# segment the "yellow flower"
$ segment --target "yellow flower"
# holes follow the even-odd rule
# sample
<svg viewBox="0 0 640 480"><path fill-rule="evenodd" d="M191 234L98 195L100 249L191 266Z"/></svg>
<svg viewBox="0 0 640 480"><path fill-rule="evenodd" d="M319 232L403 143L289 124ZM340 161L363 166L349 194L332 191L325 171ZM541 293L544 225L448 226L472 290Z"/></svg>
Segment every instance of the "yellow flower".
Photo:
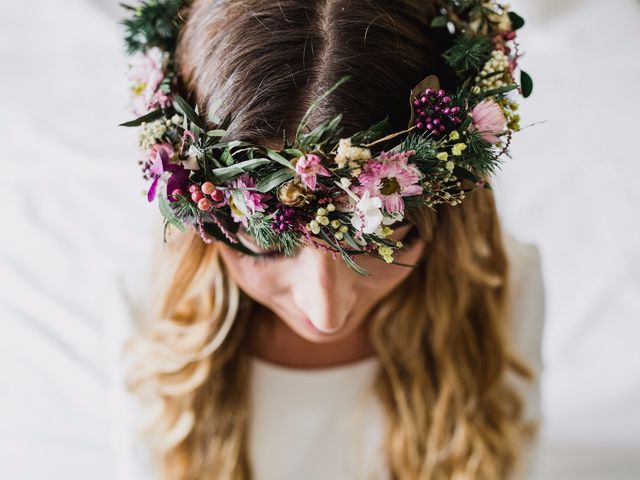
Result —
<svg viewBox="0 0 640 480"><path fill-rule="evenodd" d="M449 156L447 152L439 152L436 156L436 158L442 161L447 161L448 157Z"/></svg>
<svg viewBox="0 0 640 480"><path fill-rule="evenodd" d="M394 262L393 261L393 250L391 247L385 246L379 246L378 251L379 255L383 258L385 262L390 263Z"/></svg>
<svg viewBox="0 0 640 480"><path fill-rule="evenodd" d="M449 136L450 140L456 141L457 140L460 138L459 132L454 130L454 131L451 132Z"/></svg>
<svg viewBox="0 0 640 480"><path fill-rule="evenodd" d="M452 148L452 154L455 156L459 156L463 153L461 152L467 148L467 145L463 143L456 143Z"/></svg>

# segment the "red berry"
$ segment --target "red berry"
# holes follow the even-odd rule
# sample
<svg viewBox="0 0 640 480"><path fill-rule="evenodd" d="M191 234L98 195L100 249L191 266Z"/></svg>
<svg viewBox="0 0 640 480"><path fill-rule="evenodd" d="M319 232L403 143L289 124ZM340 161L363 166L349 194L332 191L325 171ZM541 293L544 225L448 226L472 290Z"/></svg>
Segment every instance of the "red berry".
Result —
<svg viewBox="0 0 640 480"><path fill-rule="evenodd" d="M201 210L203 211L207 211L212 208L212 204L210 200L206 198L201 198L198 202L197 207Z"/></svg>
<svg viewBox="0 0 640 480"><path fill-rule="evenodd" d="M205 194L210 195L215 189L215 185L211 182L208 181L202 184L202 192Z"/></svg>
<svg viewBox="0 0 640 480"><path fill-rule="evenodd" d="M184 193L181 189L177 188L173 190L171 194L172 197L175 198L179 196L183 196L184 194Z"/></svg>
<svg viewBox="0 0 640 480"><path fill-rule="evenodd" d="M198 202L205 197L201 191L194 191L196 192L192 192L191 197L193 202L197 203Z"/></svg>
<svg viewBox="0 0 640 480"><path fill-rule="evenodd" d="M196 184L192 184L189 188L189 192L192 193L194 193L200 190L200 187Z"/></svg>
<svg viewBox="0 0 640 480"><path fill-rule="evenodd" d="M222 190L215 189L211 194L211 197L214 201L219 202L223 200L224 198L224 194Z"/></svg>

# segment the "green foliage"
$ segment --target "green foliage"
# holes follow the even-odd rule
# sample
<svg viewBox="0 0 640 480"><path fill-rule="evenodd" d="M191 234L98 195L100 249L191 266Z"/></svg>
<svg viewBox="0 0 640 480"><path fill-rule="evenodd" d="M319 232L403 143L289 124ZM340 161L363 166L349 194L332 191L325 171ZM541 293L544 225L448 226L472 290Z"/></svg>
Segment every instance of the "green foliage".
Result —
<svg viewBox="0 0 640 480"><path fill-rule="evenodd" d="M142 123L149 122L162 118L164 114L163 110L159 108L133 120L121 124L118 126L132 127L136 127L141 125Z"/></svg>
<svg viewBox="0 0 640 480"><path fill-rule="evenodd" d="M352 144L356 145L360 145L369 143L384 137L389 133L390 128L390 124L387 116L385 119L371 126L369 129L358 132L351 136L351 140Z"/></svg>
<svg viewBox="0 0 640 480"><path fill-rule="evenodd" d="M455 41L452 47L445 52L443 56L449 65L460 74L472 71L480 71L491 55L492 47L490 38L483 36L460 35Z"/></svg>
<svg viewBox="0 0 640 480"><path fill-rule="evenodd" d="M482 177L492 175L500 164L500 160L493 146L488 142L482 138L480 134L476 131L469 134L467 139L468 147L465 151L462 159L464 164L473 172Z"/></svg>
<svg viewBox="0 0 640 480"><path fill-rule="evenodd" d="M427 133L423 133L419 134L411 133L404 139L398 148L399 151L415 150L417 152L411 157L411 161L417 164L424 173L427 173L437 167L440 162L436 157L437 152L434 146L434 142L432 136Z"/></svg>
<svg viewBox="0 0 640 480"><path fill-rule="evenodd" d="M314 110L334 91L342 85L351 79L352 76L346 75L339 80L331 87L324 92L317 98L315 99L305 113L298 126L296 133L296 144L300 144L300 138L304 129L307 128L309 119Z"/></svg>
<svg viewBox="0 0 640 480"><path fill-rule="evenodd" d="M319 125L313 130L306 134L299 134L295 145L301 149L309 151L316 150L322 150L326 144L334 144L338 142L341 130L340 125L342 118L342 113L334 117L334 118Z"/></svg>
<svg viewBox="0 0 640 480"><path fill-rule="evenodd" d="M146 0L135 6L120 4L134 14L122 22L125 28L125 42L129 54L144 52L149 48L154 46L171 53L175 50L179 27L184 22L179 12L184 6L189 4L191 0Z"/></svg>
<svg viewBox="0 0 640 480"><path fill-rule="evenodd" d="M515 31L520 29L521 28L525 25L525 22L523 18L515 12L512 11L508 13L508 14L510 18L513 30Z"/></svg>
<svg viewBox="0 0 640 480"><path fill-rule="evenodd" d="M530 96L533 90L533 80L529 74L523 70L521 70L521 81L522 95L526 98Z"/></svg>
<svg viewBox="0 0 640 480"><path fill-rule="evenodd" d="M280 232L276 232L272 226L272 216L257 213L248 218L247 231L259 246L266 249L272 249L275 247L278 251L283 252L288 256L294 256L305 242L293 232L286 231Z"/></svg>

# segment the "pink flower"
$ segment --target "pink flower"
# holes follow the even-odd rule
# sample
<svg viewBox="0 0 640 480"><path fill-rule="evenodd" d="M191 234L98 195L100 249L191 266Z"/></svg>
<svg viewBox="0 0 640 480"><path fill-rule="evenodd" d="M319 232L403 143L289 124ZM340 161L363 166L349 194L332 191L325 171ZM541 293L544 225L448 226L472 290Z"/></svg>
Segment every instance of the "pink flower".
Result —
<svg viewBox="0 0 640 480"><path fill-rule="evenodd" d="M495 144L499 142L498 134L502 133L506 127L506 119L501 107L495 102L491 100L484 100L476 105L472 111L473 124L472 125L473 129L477 130L482 138L491 144Z"/></svg>
<svg viewBox="0 0 640 480"><path fill-rule="evenodd" d="M372 197L379 197L382 201L382 206L387 213L394 214L404 214L404 201L402 197L421 195L423 188L418 183L421 177L420 171L413 165L408 164L408 158L416 152L411 150L392 154L382 152L378 158L367 163L358 177L360 185L353 189L359 194L365 191L369 191Z"/></svg>
<svg viewBox="0 0 640 480"><path fill-rule="evenodd" d="M267 199L266 195L253 190L246 189L256 186L256 180L248 174L244 174L238 178L229 182L227 186L231 189L237 189L242 193L244 201L244 205L239 205L234 201L230 190L225 190L225 195L227 202L231 209L233 219L237 222L241 222L246 228L247 222L246 217L251 215L257 211L263 212L268 205L263 201Z"/></svg>
<svg viewBox="0 0 640 480"><path fill-rule="evenodd" d="M308 189L315 190L317 179L316 175L330 176L331 174L321 163L321 158L315 154L307 154L304 156L298 158L295 164L295 170L301 177L303 182Z"/></svg>
<svg viewBox="0 0 640 480"><path fill-rule="evenodd" d="M130 78L132 85L132 106L135 114L140 115L147 113L150 109L160 107L165 107L169 105L171 101L170 96L161 90L160 86L165 77L163 67L166 55L159 48L152 48L143 54L139 54L134 57L131 65Z"/></svg>

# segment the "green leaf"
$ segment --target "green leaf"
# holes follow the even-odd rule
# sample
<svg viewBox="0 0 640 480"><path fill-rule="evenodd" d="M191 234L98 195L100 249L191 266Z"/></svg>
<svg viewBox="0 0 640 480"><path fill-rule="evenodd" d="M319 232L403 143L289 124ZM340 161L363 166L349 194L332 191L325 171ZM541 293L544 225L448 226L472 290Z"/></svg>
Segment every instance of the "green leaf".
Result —
<svg viewBox="0 0 640 480"><path fill-rule="evenodd" d="M284 152L293 157L299 157L304 156L304 152L301 151L301 150L293 148L288 148L284 150Z"/></svg>
<svg viewBox="0 0 640 480"><path fill-rule="evenodd" d="M430 26L433 28L441 28L446 27L448 22L448 18L445 16L440 16L433 18L433 19Z"/></svg>
<svg viewBox="0 0 640 480"><path fill-rule="evenodd" d="M158 197L158 202L159 208L161 213L168 223L175 226L183 233L187 232L186 231L184 224L179 220L168 201L164 196L160 195Z"/></svg>
<svg viewBox="0 0 640 480"><path fill-rule="evenodd" d="M294 170L294 168L290 161L288 160L277 152L273 150L269 149L266 150L268 157L275 161L276 162L292 170Z"/></svg>
<svg viewBox="0 0 640 480"><path fill-rule="evenodd" d="M234 190L230 190L233 201L236 207L244 214L248 216L249 212L247 208L243 192L237 189L232 189Z"/></svg>
<svg viewBox="0 0 640 480"><path fill-rule="evenodd" d="M227 181L254 169L262 165L272 163L269 159L260 158L248 160L231 165L232 166L217 168L212 170L213 178L214 182L222 182Z"/></svg>
<svg viewBox="0 0 640 480"><path fill-rule="evenodd" d="M515 84L510 84L512 85L508 85L501 87L482 92L479 94L479 98L483 99L486 98L493 96L502 94L507 93L515 89L517 89L517 85Z"/></svg>
<svg viewBox="0 0 640 480"><path fill-rule="evenodd" d="M390 125L388 117L385 118L385 119L375 124L368 129L358 132L350 137L353 145L366 144L374 141L378 139L383 137L389 133Z"/></svg>
<svg viewBox="0 0 640 480"><path fill-rule="evenodd" d="M238 140L234 140L227 142L223 142L217 143L207 147L213 149L223 149L227 148L232 149L239 147L252 147L251 143Z"/></svg>
<svg viewBox="0 0 640 480"><path fill-rule="evenodd" d="M330 245L339 251L344 262L355 272L363 276L369 276L368 272L362 267L356 263L340 244L340 243L336 241L327 234L324 229L321 229L320 236Z"/></svg>
<svg viewBox="0 0 640 480"><path fill-rule="evenodd" d="M338 128L342 118L342 114L339 114L331 120L323 123L310 132L299 137L299 144L308 147L306 148L311 148L315 145L321 145L329 139L337 134Z"/></svg>
<svg viewBox="0 0 640 480"><path fill-rule="evenodd" d="M515 31L521 28L525 25L525 20L515 12L508 12L508 14L510 18L513 30Z"/></svg>
<svg viewBox="0 0 640 480"><path fill-rule="evenodd" d="M478 177L468 170L459 166L455 166L453 172L452 172L457 178L469 180L475 184L479 181Z"/></svg>
<svg viewBox="0 0 640 480"><path fill-rule="evenodd" d="M521 70L521 86L523 97L527 98L530 96L533 90L533 80L529 74L523 70Z"/></svg>
<svg viewBox="0 0 640 480"><path fill-rule="evenodd" d="M174 108L180 113L187 117L190 121L203 130L205 129L204 123L200 117L186 100L181 97L177 95L174 97L173 104Z"/></svg>
<svg viewBox="0 0 640 480"><path fill-rule="evenodd" d="M283 168L262 177L258 181L256 187L257 190L262 193L265 193L269 191L290 179L294 177L294 171L289 168Z"/></svg>
<svg viewBox="0 0 640 480"><path fill-rule="evenodd" d="M321 95L317 97L307 110L304 115L297 128L295 136L296 140L300 137L302 130L307 127L308 120L311 114L322 102L328 96L334 91L346 82L351 79L351 75L345 75L339 80L330 88Z"/></svg>
<svg viewBox="0 0 640 480"><path fill-rule="evenodd" d="M160 108L152 111L142 116L130 121L120 124L119 126L129 127L133 127L141 125L142 123L149 122L156 120L160 118L164 115L164 111Z"/></svg>
<svg viewBox="0 0 640 480"><path fill-rule="evenodd" d="M216 130L211 130L206 132L207 136L210 137L222 137L226 135L226 130L220 129L214 129Z"/></svg>
<svg viewBox="0 0 640 480"><path fill-rule="evenodd" d="M233 164L233 158L231 154L230 149L228 146L223 152L220 158L220 162L225 165L230 166Z"/></svg>

